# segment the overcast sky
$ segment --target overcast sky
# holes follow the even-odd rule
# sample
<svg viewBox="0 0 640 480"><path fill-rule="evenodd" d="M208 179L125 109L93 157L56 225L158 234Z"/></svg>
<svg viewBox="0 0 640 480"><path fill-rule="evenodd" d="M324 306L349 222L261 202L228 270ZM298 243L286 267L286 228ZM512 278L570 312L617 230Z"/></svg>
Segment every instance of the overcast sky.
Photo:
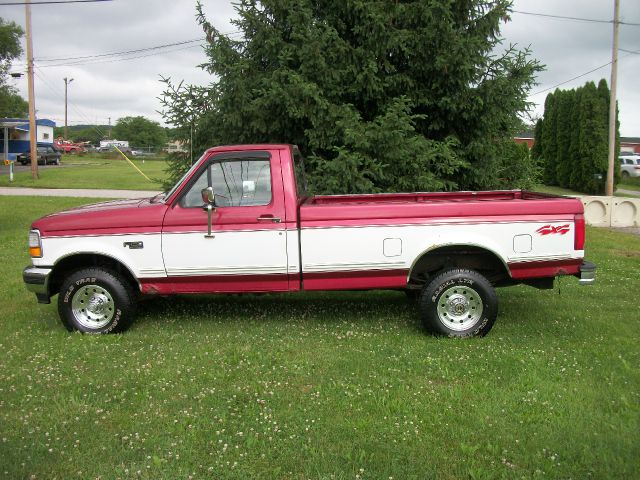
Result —
<svg viewBox="0 0 640 480"><path fill-rule="evenodd" d="M123 55L103 55L199 39L204 35L195 20L195 0L115 0L109 2L43 5L34 5L32 9L36 71L36 105L38 117L53 119L59 125L64 125L64 77L73 78L69 86L69 124L106 123L127 115L142 115L160 121L158 97L162 90L159 75L202 85L211 79L196 66L207 60L198 42ZM532 113L540 116L547 89L605 64L611 60L612 24L564 20L514 13L510 22L502 26L505 42L531 47L533 56L546 66L529 98L540 106ZM622 136L640 136L640 54L631 54L621 51L618 74L618 94ZM613 0L514 0L514 10L518 11L609 20L613 17ZM203 0L208 17L223 33L236 30L229 22L235 11L230 0ZM640 52L640 26L620 25L620 49ZM621 0L621 21L640 24L640 0ZM24 25L24 7L4 5L17 0L0 0L0 17ZM570 88L582 85L589 80L610 79L610 65L561 86ZM26 77L13 81L26 98ZM14 71L24 71L24 58L15 64ZM94 57L65 60L85 56Z"/></svg>

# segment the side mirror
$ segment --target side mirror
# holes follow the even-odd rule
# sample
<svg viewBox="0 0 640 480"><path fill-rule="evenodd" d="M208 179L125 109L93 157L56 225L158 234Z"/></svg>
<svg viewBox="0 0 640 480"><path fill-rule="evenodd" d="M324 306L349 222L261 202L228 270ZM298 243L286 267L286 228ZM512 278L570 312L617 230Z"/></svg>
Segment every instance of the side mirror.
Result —
<svg viewBox="0 0 640 480"><path fill-rule="evenodd" d="M205 205L215 205L215 194L213 188L214 187L208 187L206 188L201 190L201 196L203 201Z"/></svg>

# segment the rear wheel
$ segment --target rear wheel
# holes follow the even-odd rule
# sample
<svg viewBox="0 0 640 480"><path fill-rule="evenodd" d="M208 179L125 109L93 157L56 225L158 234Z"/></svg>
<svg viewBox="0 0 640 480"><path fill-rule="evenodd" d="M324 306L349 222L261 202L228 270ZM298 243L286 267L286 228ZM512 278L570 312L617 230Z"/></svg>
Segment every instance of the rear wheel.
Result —
<svg viewBox="0 0 640 480"><path fill-rule="evenodd" d="M621 175L622 175L622 178L626 180L626 178L627 180L630 176L629 172L625 171L623 171Z"/></svg>
<svg viewBox="0 0 640 480"><path fill-rule="evenodd" d="M491 329L497 316L498 308L497 296L493 287L487 279L476 271L463 269L448 269L438 275L424 287L419 300L419 308L422 321L426 329L435 334L456 337L485 336Z"/></svg>
<svg viewBox="0 0 640 480"><path fill-rule="evenodd" d="M66 278L61 287L58 299L58 309L61 320L68 330L77 330L84 333L102 334L119 332L127 329L135 317L135 302L130 286L114 272L97 268L89 268L74 272Z"/></svg>

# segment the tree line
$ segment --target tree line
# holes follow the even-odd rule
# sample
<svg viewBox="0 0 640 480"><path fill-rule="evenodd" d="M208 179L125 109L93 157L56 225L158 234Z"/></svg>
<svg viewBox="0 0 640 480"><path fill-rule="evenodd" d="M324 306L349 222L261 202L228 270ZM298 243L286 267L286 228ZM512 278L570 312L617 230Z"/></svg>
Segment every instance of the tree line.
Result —
<svg viewBox="0 0 640 480"><path fill-rule="evenodd" d="M531 155L543 166L543 180L545 184L558 186L590 194L604 194L608 165L608 131L610 92L606 81L602 78L597 86L592 81L579 88L570 90L557 90L546 97L544 108L544 117L537 121L535 128L535 143ZM616 158L619 151L619 124L616 111ZM619 180L619 168L616 160L615 183Z"/></svg>

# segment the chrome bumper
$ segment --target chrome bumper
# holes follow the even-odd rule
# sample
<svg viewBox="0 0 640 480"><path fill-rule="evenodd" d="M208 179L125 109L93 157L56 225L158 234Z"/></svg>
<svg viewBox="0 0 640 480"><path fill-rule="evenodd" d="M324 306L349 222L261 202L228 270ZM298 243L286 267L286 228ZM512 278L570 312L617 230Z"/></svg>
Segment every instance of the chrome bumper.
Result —
<svg viewBox="0 0 640 480"><path fill-rule="evenodd" d="M49 286L49 280L52 269L50 268L43 268L30 266L23 269L23 280L28 290L36 294L38 302L47 304L50 303Z"/></svg>
<svg viewBox="0 0 640 480"><path fill-rule="evenodd" d="M580 271L579 284L582 285L592 285L595 281L596 275L596 271L597 267L593 262L584 261L580 267Z"/></svg>

